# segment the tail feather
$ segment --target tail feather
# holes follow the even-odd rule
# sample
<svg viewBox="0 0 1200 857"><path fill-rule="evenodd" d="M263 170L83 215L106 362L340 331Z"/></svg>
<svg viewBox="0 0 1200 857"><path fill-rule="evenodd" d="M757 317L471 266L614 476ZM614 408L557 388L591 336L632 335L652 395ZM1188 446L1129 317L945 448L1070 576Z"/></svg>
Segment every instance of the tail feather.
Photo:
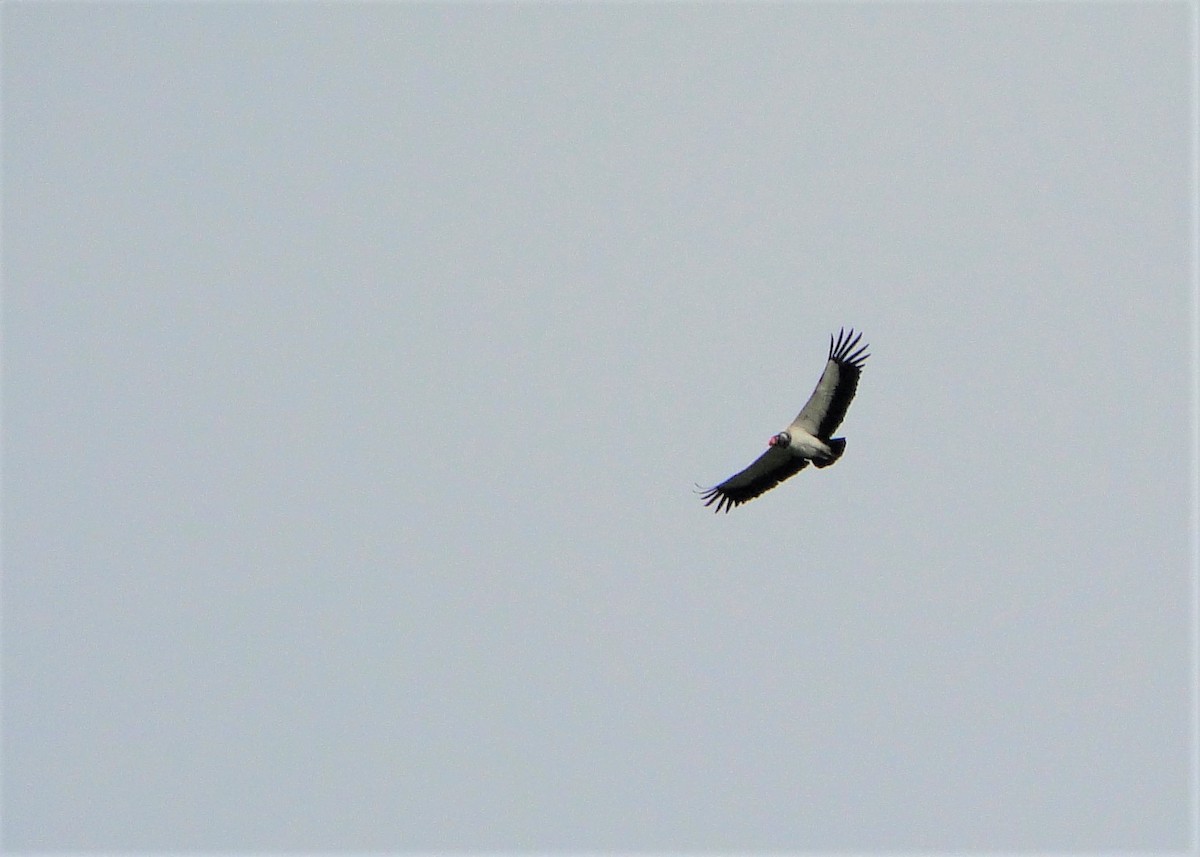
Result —
<svg viewBox="0 0 1200 857"><path fill-rule="evenodd" d="M832 438L826 442L832 452L831 456L823 459L814 459L813 464L818 468L822 468L827 467L833 464L841 457L845 450L846 442L846 438Z"/></svg>

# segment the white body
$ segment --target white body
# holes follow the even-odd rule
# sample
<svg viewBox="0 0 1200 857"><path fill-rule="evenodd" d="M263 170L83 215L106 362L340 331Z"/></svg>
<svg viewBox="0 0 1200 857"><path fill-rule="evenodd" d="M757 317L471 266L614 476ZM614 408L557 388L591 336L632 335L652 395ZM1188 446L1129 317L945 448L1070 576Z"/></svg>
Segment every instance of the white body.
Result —
<svg viewBox="0 0 1200 857"><path fill-rule="evenodd" d="M829 446L819 438L796 426L789 428L790 441L786 449L794 455L807 459L818 459L830 457L834 454Z"/></svg>

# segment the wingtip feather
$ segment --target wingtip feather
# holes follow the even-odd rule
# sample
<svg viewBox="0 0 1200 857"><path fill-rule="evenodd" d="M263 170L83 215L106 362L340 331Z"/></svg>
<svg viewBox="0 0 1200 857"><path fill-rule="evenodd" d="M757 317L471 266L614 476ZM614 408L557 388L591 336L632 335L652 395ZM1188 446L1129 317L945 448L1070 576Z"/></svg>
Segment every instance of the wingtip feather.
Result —
<svg viewBox="0 0 1200 857"><path fill-rule="evenodd" d="M842 327L835 342L832 336L829 358L843 365L849 365L860 369L862 364L869 356L867 343L860 346L863 333L855 331L853 327L847 329Z"/></svg>

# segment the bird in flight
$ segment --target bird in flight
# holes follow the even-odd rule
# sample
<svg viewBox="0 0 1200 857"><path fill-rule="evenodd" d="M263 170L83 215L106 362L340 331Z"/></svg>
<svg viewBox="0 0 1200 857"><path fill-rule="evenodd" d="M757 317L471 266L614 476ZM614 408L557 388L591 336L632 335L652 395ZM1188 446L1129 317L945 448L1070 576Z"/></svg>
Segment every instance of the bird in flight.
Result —
<svg viewBox="0 0 1200 857"><path fill-rule="evenodd" d="M863 334L842 328L836 339L831 335L827 362L823 373L807 403L787 429L770 438L767 450L745 469L716 486L701 492L705 507L716 503L714 512L725 512L762 494L802 470L810 461L818 468L830 466L844 453L846 439L831 437L841 423L855 394L864 363L869 356L866 345L858 346Z"/></svg>

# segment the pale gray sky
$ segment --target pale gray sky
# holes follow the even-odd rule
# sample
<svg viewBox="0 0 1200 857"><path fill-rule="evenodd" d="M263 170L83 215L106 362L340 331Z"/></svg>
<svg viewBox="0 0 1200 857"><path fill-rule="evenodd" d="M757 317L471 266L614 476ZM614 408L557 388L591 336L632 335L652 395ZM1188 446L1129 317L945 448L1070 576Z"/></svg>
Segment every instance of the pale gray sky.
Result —
<svg viewBox="0 0 1200 857"><path fill-rule="evenodd" d="M1191 620L1192 9L1185 3L946 4L79 4L3 4L3 844L7 850L354 850L1182 850L1192 844ZM805 402L840 325L862 329L873 353L844 426L848 452L834 468L806 472L728 515L713 516L693 493L747 465Z"/></svg>

